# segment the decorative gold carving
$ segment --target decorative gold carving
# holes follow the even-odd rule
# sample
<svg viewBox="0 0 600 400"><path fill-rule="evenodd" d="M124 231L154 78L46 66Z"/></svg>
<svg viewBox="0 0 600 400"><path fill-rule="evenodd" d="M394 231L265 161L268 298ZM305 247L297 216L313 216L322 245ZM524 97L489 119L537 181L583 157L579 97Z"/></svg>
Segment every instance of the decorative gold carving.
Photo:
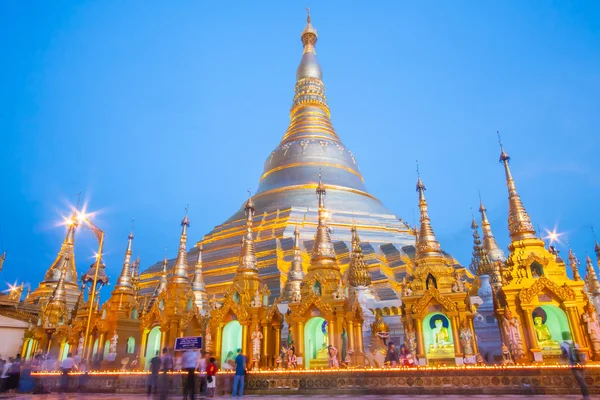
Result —
<svg viewBox="0 0 600 400"><path fill-rule="evenodd" d="M526 304L531 303L535 296L544 289L547 289L562 301L572 301L576 299L576 294L574 290L567 285L567 282L560 287L546 277L542 276L536 280L534 284L528 288L522 289L519 294L519 299L522 304Z"/></svg>
<svg viewBox="0 0 600 400"><path fill-rule="evenodd" d="M445 311L456 311L457 307L455 303L440 293L438 289L434 288L428 288L423 295L423 296L414 303L411 308L413 314L420 314L423 309L427 306L432 299L434 299L442 306Z"/></svg>

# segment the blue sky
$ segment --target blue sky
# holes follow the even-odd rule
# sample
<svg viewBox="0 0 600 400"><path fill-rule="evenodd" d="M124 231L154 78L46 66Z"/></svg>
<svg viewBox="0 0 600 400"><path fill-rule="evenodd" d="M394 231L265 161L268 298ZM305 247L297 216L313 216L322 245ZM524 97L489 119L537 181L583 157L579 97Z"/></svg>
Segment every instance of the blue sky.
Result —
<svg viewBox="0 0 600 400"><path fill-rule="evenodd" d="M134 253L145 267L163 257L165 246L169 257L175 256L185 204L190 204L190 238L193 243L228 217L244 202L247 187L256 188L264 161L285 132L301 50L299 35L305 23L305 2L91 1L6 1L0 2L0 181L2 185L0 220L2 247L9 251L0 282L22 280L37 285L59 249L65 229L55 226L82 190L91 210L101 210L95 221L107 232L105 261L113 281L120 270L132 216L136 218ZM467 265L471 254L470 208L478 206L477 189L481 191L499 244L507 246L507 195L495 132L501 130L519 191L535 225L547 230L557 227L582 260L594 248L590 225L600 226L599 94L600 90L600 3L593 1L506 1L465 1L311 2L313 22L319 33L317 49L337 133L356 156L369 190L408 222L417 211L415 160L419 160L422 179L426 184L432 222L442 247ZM76 255L80 271L91 263L95 244L89 232L78 232Z"/></svg>

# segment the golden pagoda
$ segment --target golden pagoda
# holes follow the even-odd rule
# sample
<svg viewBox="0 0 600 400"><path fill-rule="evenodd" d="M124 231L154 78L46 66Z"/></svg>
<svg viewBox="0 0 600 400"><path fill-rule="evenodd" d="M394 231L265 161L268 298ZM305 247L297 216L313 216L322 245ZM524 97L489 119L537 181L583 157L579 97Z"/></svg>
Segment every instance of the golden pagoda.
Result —
<svg viewBox="0 0 600 400"><path fill-rule="evenodd" d="M77 281L77 273L74 254L74 241L77 225L76 212L71 217L66 220L67 233L57 256L45 274L44 279L26 300L26 304L37 304L49 298L58 286L65 260L69 260L67 265L63 282L64 286L67 308L71 309L75 304L79 293Z"/></svg>
<svg viewBox="0 0 600 400"><path fill-rule="evenodd" d="M543 241L536 236L534 228L518 194L509 165L510 158L501 145L500 161L504 166L509 198L509 208L508 225L511 242L508 247L509 255L502 267L502 287L497 291L496 314L500 324L504 342L509 348L515 362L556 362L561 354L560 343L566 340L572 340L580 346L583 354L598 358L600 354L590 352L592 345L590 335L584 331L582 317L586 312L587 297L584 292L584 282L580 279L574 254L570 251L570 260L574 278L568 278L565 263L558 255L547 250Z"/></svg>
<svg viewBox="0 0 600 400"><path fill-rule="evenodd" d="M464 271L455 270L443 253L434 233L428 214L428 207L425 195L426 188L419 177L416 188L419 195L420 225L417 236L414 266L404 288L404 294L402 298L404 311L403 320L405 327L415 327L417 357L422 364L449 363L463 364L464 360L471 361L478 350L474 335L473 320L475 306L470 303L469 284L464 281Z"/></svg>
<svg viewBox="0 0 600 400"><path fill-rule="evenodd" d="M289 305L289 311L286 318L297 356L301 357L304 368L316 368L329 366L328 355L328 346L333 346L337 351L338 364L350 353L353 364L364 365L362 325L363 319L358 297L353 293L349 295L339 267L327 223L327 213L325 205L326 188L320 176L316 191L318 202L318 225L313 244L311 260L307 272L302 281L300 296L295 298Z"/></svg>
<svg viewBox="0 0 600 400"><path fill-rule="evenodd" d="M188 274L187 247L187 230L190 225L187 212L181 223L182 229L177 256L171 274L167 279L167 259L163 263L163 269L160 281L154 293L150 307L141 318L140 331L140 344L139 353L140 365L144 366L164 347L172 348L177 337L192 336L202 336L206 329L207 318L202 316L196 304L196 298Z"/></svg>
<svg viewBox="0 0 600 400"><path fill-rule="evenodd" d="M250 196L245 206L246 220L246 228L242 243L237 270L232 282L226 292L222 303L213 302L213 308L210 312L210 339L206 341L206 350L214 355L220 361L221 365L227 364L232 365L238 349L248 356L250 361L249 368L265 367L274 365L274 358L279 352L281 333L283 318L277 307L277 302L268 307L269 290L259 277L253 235L253 222L255 210L254 202ZM212 337L216 340L213 348Z"/></svg>

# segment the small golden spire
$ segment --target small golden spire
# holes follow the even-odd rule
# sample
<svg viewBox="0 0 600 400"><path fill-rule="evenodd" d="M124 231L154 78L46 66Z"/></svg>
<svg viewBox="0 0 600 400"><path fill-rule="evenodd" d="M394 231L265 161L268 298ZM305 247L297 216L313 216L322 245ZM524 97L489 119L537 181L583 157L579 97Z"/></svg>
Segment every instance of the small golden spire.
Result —
<svg viewBox="0 0 600 400"><path fill-rule="evenodd" d="M594 268L593 263L589 255L586 255L586 269L587 273L586 280L588 284L588 289L590 293L594 296L600 296L600 283Z"/></svg>
<svg viewBox="0 0 600 400"><path fill-rule="evenodd" d="M430 223L430 219L428 215L428 207L425 195L426 188L419 175L418 166L417 167L418 180L417 182L416 189L419 194L420 226L418 233L418 239L416 247L416 259L417 263L426 258L434 257L442 259L444 258L439 243L436 238L434 232Z"/></svg>
<svg viewBox="0 0 600 400"><path fill-rule="evenodd" d="M371 277L368 272L360 244L360 239L357 232L356 226L353 225L351 230L352 234L352 252L349 266L348 277L350 286L354 288L361 287L368 287L371 283Z"/></svg>
<svg viewBox="0 0 600 400"><path fill-rule="evenodd" d="M50 302L56 304L66 304L66 290L64 285L67 267L67 266L70 259L67 255L64 260L64 262L61 271L60 277L57 285L53 292Z"/></svg>
<svg viewBox="0 0 600 400"><path fill-rule="evenodd" d="M161 276L159 280L159 282L154 293L154 297L157 297L162 291L166 290L168 281L167 280L167 274L168 261L166 255L165 256L163 262Z"/></svg>
<svg viewBox="0 0 600 400"><path fill-rule="evenodd" d="M580 264L579 260L577 258L571 248L569 248L568 259L569 257L569 263L572 269L573 276L573 280L576 281L580 281L581 277L579 273L578 268Z"/></svg>
<svg viewBox="0 0 600 400"><path fill-rule="evenodd" d="M124 259L122 270L120 275L115 286L115 290L126 291L133 291L132 278L131 262L132 250L132 242L134 238L133 229L133 220L132 222L132 229L128 236L128 243Z"/></svg>
<svg viewBox="0 0 600 400"><path fill-rule="evenodd" d="M198 244L198 256L197 261L195 265L195 272L193 280L192 285L193 290L199 292L205 292L205 285L203 280L202 269L203 268L202 263L202 252L203 248L202 244Z"/></svg>
<svg viewBox="0 0 600 400"><path fill-rule="evenodd" d="M319 168L319 181L316 189L316 193L318 201L318 224L312 251L311 265L317 261L322 260L328 260L336 263L335 253L333 244L331 240L330 233L327 224L327 212L325 206L326 189L322 179L321 171Z"/></svg>
<svg viewBox="0 0 600 400"><path fill-rule="evenodd" d="M594 249L597 259L598 265L600 268L600 244L599 244L595 234L594 228L592 226L591 229L594 239L595 244Z"/></svg>
<svg viewBox="0 0 600 400"><path fill-rule="evenodd" d="M176 259L171 280L174 283L189 284L188 272L187 255L187 229L190 225L188 217L188 207L185 208L186 212L184 217L181 223L182 229L182 233L181 233L177 259Z"/></svg>
<svg viewBox="0 0 600 400"><path fill-rule="evenodd" d="M304 273L302 265L303 263L300 245L300 234L299 225L295 225L294 236L293 257L291 266L288 275L283 294L283 298L287 300L294 298L294 294L299 295L300 293L301 285L304 277Z"/></svg>
<svg viewBox="0 0 600 400"><path fill-rule="evenodd" d="M3 265L6 259L6 251L4 251L0 256L0 271L2 271Z"/></svg>
<svg viewBox="0 0 600 400"><path fill-rule="evenodd" d="M478 231L478 226L474 218L472 218L471 227L473 231L473 245L472 260L470 265L470 269L473 274L478 276L487 275L491 277L493 282L496 271L493 264L490 260L486 249L482 244Z"/></svg>
<svg viewBox="0 0 600 400"><path fill-rule="evenodd" d="M253 219L255 211L255 207L251 196L251 192L249 190L249 196L245 206L246 224L246 231L243 237L242 247L240 253L239 264L237 272L238 274L253 275L258 275L257 259L255 252L253 236Z"/></svg>
<svg viewBox="0 0 600 400"><path fill-rule="evenodd" d="M500 161L504 166L509 196L509 213L508 224L510 237L513 242L525 239L537 239L535 230L525 209L518 193L509 166L510 157L505 151L501 141L499 132L497 132L501 150Z"/></svg>
<svg viewBox="0 0 600 400"><path fill-rule="evenodd" d="M481 225L483 236L483 246L486 250L491 261L502 260L500 261L505 261L506 259L505 255L501 248L498 245L492 232L491 225L488 219L487 215L487 211L481 200L481 195L479 195L480 203L479 210L481 214Z"/></svg>

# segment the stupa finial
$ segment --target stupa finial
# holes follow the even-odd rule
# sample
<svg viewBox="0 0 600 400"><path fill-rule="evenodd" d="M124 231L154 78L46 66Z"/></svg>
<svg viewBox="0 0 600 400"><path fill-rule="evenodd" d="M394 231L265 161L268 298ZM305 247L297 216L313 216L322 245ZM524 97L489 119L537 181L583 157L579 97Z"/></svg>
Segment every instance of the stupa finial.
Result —
<svg viewBox="0 0 600 400"><path fill-rule="evenodd" d="M188 215L188 211L189 205L187 205L185 209L185 215L181 223L182 229L178 251L178 253L173 270L173 275L171 279L173 283L184 283L189 284L188 272L187 253L187 229L190 225Z"/></svg>
<svg viewBox="0 0 600 400"><path fill-rule="evenodd" d="M524 207L515 185L509 166L510 157L505 151L500 137L500 133L497 131L501 154L499 160L504 166L509 197L509 220L508 222L510 237L513 242L525 239L536 239L535 232L529 216Z"/></svg>

